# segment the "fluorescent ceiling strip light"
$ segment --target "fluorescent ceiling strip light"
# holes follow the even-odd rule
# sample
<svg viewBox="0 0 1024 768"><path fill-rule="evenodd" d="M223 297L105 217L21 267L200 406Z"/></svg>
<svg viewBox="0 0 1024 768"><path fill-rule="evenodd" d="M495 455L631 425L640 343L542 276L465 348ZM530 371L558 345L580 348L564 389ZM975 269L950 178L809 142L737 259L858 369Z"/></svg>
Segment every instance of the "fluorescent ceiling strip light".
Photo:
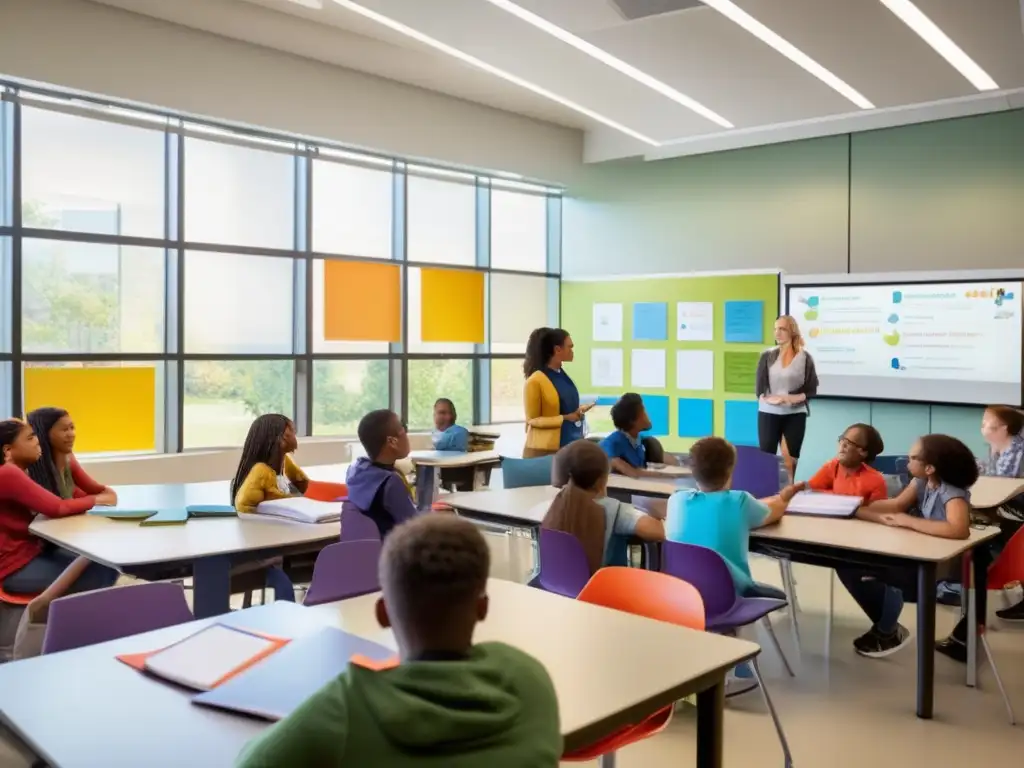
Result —
<svg viewBox="0 0 1024 768"><path fill-rule="evenodd" d="M584 53L604 64L724 128L734 128L733 124L723 117L707 107L663 82L540 16L508 0L485 0L491 4Z"/></svg>
<svg viewBox="0 0 1024 768"><path fill-rule="evenodd" d="M865 97L851 86L736 5L732 0L702 0L704 4L714 9L768 45L839 93L862 109L873 109L874 105Z"/></svg>
<svg viewBox="0 0 1024 768"><path fill-rule="evenodd" d="M885 6L959 72L979 91L997 90L998 84L910 0L880 0Z"/></svg>
<svg viewBox="0 0 1024 768"><path fill-rule="evenodd" d="M289 0L290 2L315 10L322 10L323 6L323 0Z"/></svg>
<svg viewBox="0 0 1024 768"><path fill-rule="evenodd" d="M332 0L338 5L393 30L466 63L573 110L607 126L652 146L659 147L660 142L649 137L568 99L562 97L544 88L497 67L416 30L400 22L349 0Z"/></svg>

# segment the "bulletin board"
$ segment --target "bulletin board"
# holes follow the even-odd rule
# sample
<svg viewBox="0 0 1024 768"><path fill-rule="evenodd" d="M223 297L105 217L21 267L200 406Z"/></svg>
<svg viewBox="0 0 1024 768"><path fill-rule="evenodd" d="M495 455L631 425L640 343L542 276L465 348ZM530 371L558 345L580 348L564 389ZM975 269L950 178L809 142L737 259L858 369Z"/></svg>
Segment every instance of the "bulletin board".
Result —
<svg viewBox="0 0 1024 768"><path fill-rule="evenodd" d="M653 425L651 432L669 450L685 450L698 438L714 433L742 446L757 444L757 405L754 392L757 357L773 343L773 325L779 313L780 278L777 272L754 274L708 274L574 281L563 278L561 289L561 327L570 333L575 345L575 362L565 365L582 395L597 396L599 406L587 418L592 432L613 430L607 409L624 391L642 394Z"/></svg>

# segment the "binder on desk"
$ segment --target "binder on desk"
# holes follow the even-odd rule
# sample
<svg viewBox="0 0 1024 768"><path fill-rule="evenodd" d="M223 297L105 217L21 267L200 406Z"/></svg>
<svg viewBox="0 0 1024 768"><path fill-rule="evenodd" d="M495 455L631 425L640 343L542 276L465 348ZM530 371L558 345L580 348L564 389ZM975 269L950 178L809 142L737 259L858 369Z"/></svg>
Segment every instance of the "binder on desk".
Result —
<svg viewBox="0 0 1024 768"><path fill-rule="evenodd" d="M144 520L157 514L159 510L153 509L148 510L100 506L93 508L87 512L87 515L105 517L120 520Z"/></svg>
<svg viewBox="0 0 1024 768"><path fill-rule="evenodd" d="M225 505L198 504L185 507L189 517L201 518L210 517L237 517L237 511L233 506Z"/></svg>
<svg viewBox="0 0 1024 768"><path fill-rule="evenodd" d="M852 496L810 491L801 491L793 497L786 509L787 514L837 518L849 518L854 516L857 510L863 503L863 499L858 496Z"/></svg>
<svg viewBox="0 0 1024 768"><path fill-rule="evenodd" d="M312 634L295 640L265 660L209 691L194 697L191 703L250 715L272 721L282 720L319 689L344 671L354 657L365 657L371 661L364 666L380 666L374 662L383 662L394 656L393 651L381 645L331 627L326 627Z"/></svg>
<svg viewBox="0 0 1024 768"><path fill-rule="evenodd" d="M189 513L183 508L162 509L155 514L142 520L140 524L142 526L185 525L189 518Z"/></svg>

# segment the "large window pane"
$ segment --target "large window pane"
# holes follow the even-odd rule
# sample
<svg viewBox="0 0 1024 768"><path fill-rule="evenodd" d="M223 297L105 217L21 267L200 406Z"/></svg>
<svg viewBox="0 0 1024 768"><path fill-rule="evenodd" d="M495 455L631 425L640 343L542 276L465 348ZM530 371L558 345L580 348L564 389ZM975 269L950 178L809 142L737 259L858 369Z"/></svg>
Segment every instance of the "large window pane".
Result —
<svg viewBox="0 0 1024 768"><path fill-rule="evenodd" d="M185 276L185 352L196 354L254 354L259 353L285 354L293 352L293 298L294 262L290 258L264 257L196 251L186 253Z"/></svg>
<svg viewBox="0 0 1024 768"><path fill-rule="evenodd" d="M422 332L422 270L417 267L409 267L408 288L406 307L408 312L407 325L408 331L407 346L408 352L433 354L442 353L471 353L475 351L475 344L466 342L442 342L438 341L424 342ZM452 295L450 299L453 303L461 301L461 297L457 295ZM484 327L486 331L486 317L484 317Z"/></svg>
<svg viewBox="0 0 1024 768"><path fill-rule="evenodd" d="M293 418L294 378L294 362L290 360L247 360L243 361L186 361L184 369L184 448L239 446L243 443L250 425L257 416L267 413L282 413Z"/></svg>
<svg viewBox="0 0 1024 768"><path fill-rule="evenodd" d="M104 234L161 238L165 232L165 138L161 131L102 121L29 107L22 108L22 213L24 226Z"/></svg>
<svg viewBox="0 0 1024 768"><path fill-rule="evenodd" d="M410 175L407 180L407 253L409 261L466 265L474 265L476 261L476 188L470 183L459 183Z"/></svg>
<svg viewBox="0 0 1024 768"><path fill-rule="evenodd" d="M491 266L497 268L541 272L547 272L547 197L520 193L496 189L491 192Z"/></svg>
<svg viewBox="0 0 1024 768"><path fill-rule="evenodd" d="M13 181L12 176L13 146L13 103L0 101L0 225L10 225L13 217L12 204Z"/></svg>
<svg viewBox="0 0 1024 768"><path fill-rule="evenodd" d="M185 237L186 241L281 249L291 249L294 245L294 193L295 175L294 158L288 154L198 139L188 137L185 144Z"/></svg>
<svg viewBox="0 0 1024 768"><path fill-rule="evenodd" d="M491 359L491 422L520 422L525 420L523 398L525 380L523 372L523 359Z"/></svg>
<svg viewBox="0 0 1024 768"><path fill-rule="evenodd" d="M389 171L375 170L333 162L317 160L313 162L313 236L312 245L313 251L387 259L391 259L392 232L393 174Z"/></svg>
<svg viewBox="0 0 1024 768"><path fill-rule="evenodd" d="M526 275L515 275L504 273L491 273L490 278L490 329L491 349L492 353L524 353L529 335L535 328L543 326L558 326L558 307L557 303L558 283L557 279Z"/></svg>
<svg viewBox="0 0 1024 768"><path fill-rule="evenodd" d="M454 402L458 415L458 422L468 426L474 423L473 398L473 366L471 360L409 360L408 365L409 430L418 431L433 429L433 406L437 398L446 397Z"/></svg>
<svg viewBox="0 0 1024 768"><path fill-rule="evenodd" d="M0 361L0 414L4 414L3 418L19 411L11 401L11 377L12 363Z"/></svg>
<svg viewBox="0 0 1024 768"><path fill-rule="evenodd" d="M22 252L23 320L23 350L35 353L155 353L164 351L165 251L161 249L107 244L93 244L51 240L24 239Z"/></svg>
<svg viewBox="0 0 1024 768"><path fill-rule="evenodd" d="M389 350L389 343L385 341L338 341L325 339L325 265L323 259L313 259L312 264L313 284L312 289L313 331L312 348L315 353L332 353L337 354L360 353L386 354ZM361 286L353 285L348 290L359 291ZM337 299L332 299L344 301L344 297Z"/></svg>
<svg viewBox="0 0 1024 768"><path fill-rule="evenodd" d="M368 412L389 407L389 360L360 361L356 360L319 360L314 362L313 421L313 434L351 436L356 434L359 420Z"/></svg>
<svg viewBox="0 0 1024 768"><path fill-rule="evenodd" d="M12 243L9 237L0 237L0 352L9 352L11 348L11 331L12 315L11 302L12 280Z"/></svg>

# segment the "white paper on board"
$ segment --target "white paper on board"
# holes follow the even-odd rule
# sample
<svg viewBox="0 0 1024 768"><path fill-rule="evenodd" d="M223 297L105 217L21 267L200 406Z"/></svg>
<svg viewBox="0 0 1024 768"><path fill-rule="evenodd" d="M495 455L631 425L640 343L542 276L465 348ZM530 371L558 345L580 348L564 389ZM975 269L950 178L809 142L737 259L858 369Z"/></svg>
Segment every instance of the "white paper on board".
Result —
<svg viewBox="0 0 1024 768"><path fill-rule="evenodd" d="M710 350L677 350L676 375L677 379L676 386L678 390L712 390L714 386L714 352Z"/></svg>
<svg viewBox="0 0 1024 768"><path fill-rule="evenodd" d="M631 386L635 388L662 389L666 388L666 351L662 349L633 349L631 360Z"/></svg>
<svg viewBox="0 0 1024 768"><path fill-rule="evenodd" d="M714 304L710 302L678 302L676 322L677 334L677 341L712 341L714 325Z"/></svg>
<svg viewBox="0 0 1024 768"><path fill-rule="evenodd" d="M591 384L595 387L623 387L623 349L594 349L591 354Z"/></svg>
<svg viewBox="0 0 1024 768"><path fill-rule="evenodd" d="M593 304L593 330L592 337L593 341L618 342L623 341L623 305L619 303Z"/></svg>

